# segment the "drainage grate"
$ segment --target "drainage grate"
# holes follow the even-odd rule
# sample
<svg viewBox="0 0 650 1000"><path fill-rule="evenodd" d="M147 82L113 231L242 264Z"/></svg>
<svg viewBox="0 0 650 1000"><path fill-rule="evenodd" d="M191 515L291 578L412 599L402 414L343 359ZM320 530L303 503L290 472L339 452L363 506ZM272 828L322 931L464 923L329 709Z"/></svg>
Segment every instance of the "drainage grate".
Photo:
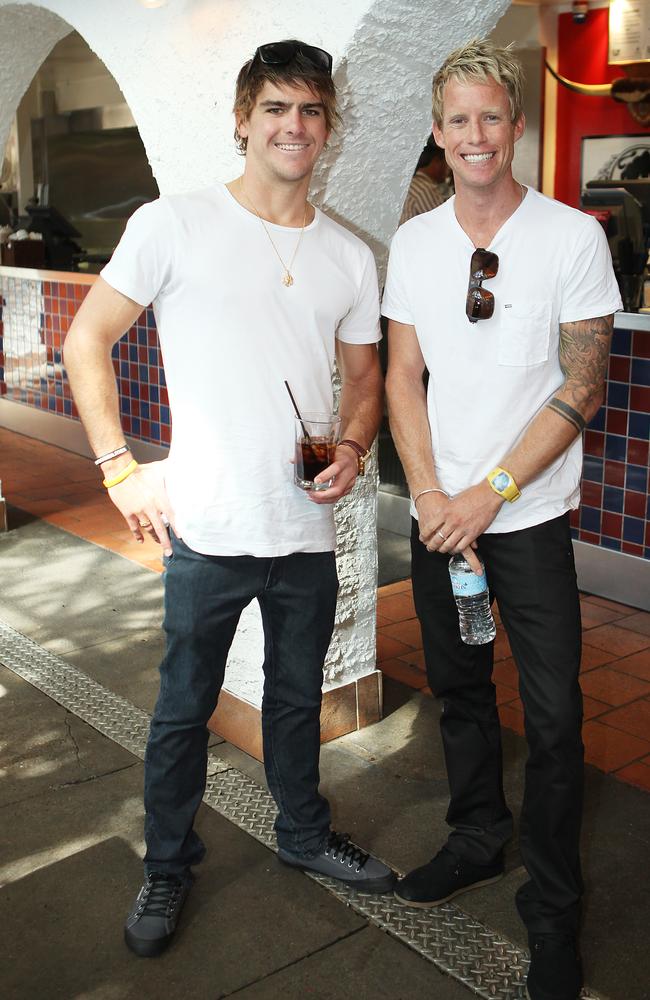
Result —
<svg viewBox="0 0 650 1000"><path fill-rule="evenodd" d="M345 904L437 966L440 970L464 984L477 995L492 1000L524 1000L528 954L451 903L427 910L406 906L390 895L377 895L351 890L339 882L316 874L306 873ZM0 662L100 732L143 760L150 717L127 700L113 693L81 671L0 621ZM269 792L246 775L210 753L205 797L206 804L270 849L276 849L273 825L277 809ZM593 991L583 991L583 1000L607 1000Z"/></svg>

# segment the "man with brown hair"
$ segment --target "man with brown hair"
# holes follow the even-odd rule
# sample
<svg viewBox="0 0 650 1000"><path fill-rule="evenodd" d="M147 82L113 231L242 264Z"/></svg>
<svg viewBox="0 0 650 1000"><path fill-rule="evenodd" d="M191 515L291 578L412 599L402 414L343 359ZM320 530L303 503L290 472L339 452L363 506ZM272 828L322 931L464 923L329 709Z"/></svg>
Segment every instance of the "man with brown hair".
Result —
<svg viewBox="0 0 650 1000"><path fill-rule="evenodd" d="M255 598L260 606L265 636L262 723L266 776L278 808L276 827L280 859L287 864L343 879L367 891L386 892L395 882L391 870L330 829L330 807L319 791L319 721L323 664L334 625L337 590L333 504L351 491L376 433L382 409L382 383L378 360L378 289L373 255L361 241L307 202L311 173L337 118L331 56L323 50L293 39L260 46L239 73L235 100L236 138L245 159L244 174L232 182L195 193L163 198L136 211L117 250L81 308L66 341L65 358L80 414L105 476L104 484L138 540L147 532L160 541L165 555L165 613L166 651L145 760L145 880L125 926L126 943L137 955L158 955L170 942L192 881L191 869L206 851L192 824L206 785L207 723L216 706L229 650L242 610ZM167 461L139 467L125 446L117 409L110 349L151 301L156 315L173 418L173 440ZM285 380L302 411L332 411L331 371L336 354L342 378L340 409L343 439L332 464L316 478L323 489L306 493L293 483L294 415Z"/></svg>
<svg viewBox="0 0 650 1000"><path fill-rule="evenodd" d="M500 728L492 679L493 645L464 645L447 569L451 553L464 552L476 572L481 570L473 549L477 541L518 668L529 753L518 845L530 879L517 890L517 907L530 935L531 961L527 985L531 1000L576 1000L583 980L577 946L582 884L579 855L583 760L581 735L582 701L578 680L581 635L579 606L568 513L578 505L582 457L581 432L601 406L614 313L621 305L605 235L596 220L523 186L512 176L513 147L524 131L521 67L511 51L479 40L451 54L433 79L433 134L454 174L456 196L430 213L411 219L398 230L392 245L383 311L390 320L387 386L391 426L413 498L412 577L430 687L443 702L441 726L451 797L447 820L452 829L445 846L431 861L407 875L397 886L397 897L414 906L432 906L504 876L503 850L512 833L512 818L503 794ZM425 367L430 374L426 393L421 379Z"/></svg>

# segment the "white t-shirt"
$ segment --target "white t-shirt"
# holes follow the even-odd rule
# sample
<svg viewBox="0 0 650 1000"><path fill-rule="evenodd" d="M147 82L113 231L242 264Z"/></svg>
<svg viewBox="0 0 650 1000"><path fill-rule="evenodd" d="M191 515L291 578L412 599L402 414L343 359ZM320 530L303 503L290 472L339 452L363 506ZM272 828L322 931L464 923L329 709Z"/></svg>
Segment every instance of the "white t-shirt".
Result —
<svg viewBox="0 0 650 1000"><path fill-rule="evenodd" d="M173 427L166 483L180 535L191 548L204 554L269 556L332 550L336 544L332 507L313 504L293 482L294 412L283 381L288 380L301 411L331 411L333 400L331 378L337 338L346 343L377 343L379 298L374 258L363 242L319 211L305 229L291 270L296 282L290 288L282 284L283 269L258 218L241 207L223 184L203 191L163 198L143 206L131 217L119 246L101 275L113 288L144 306L152 302L163 356ZM290 261L300 235L298 229L266 224L284 261Z"/></svg>
<svg viewBox="0 0 650 1000"><path fill-rule="evenodd" d="M453 198L431 212L406 222L393 238L382 312L399 323L413 325L430 377L428 388L428 412L436 472L440 485L452 496L482 480L510 451L531 421L564 382L559 362L559 324L611 314L622 306L605 234L596 219L529 189L521 205L499 230L488 249L499 255L498 275L484 284L496 297L493 317L471 324L466 317L465 306L473 244L456 220ZM583 444L579 437L570 448L524 488L516 503L504 503L487 532L508 532L541 523L578 506Z"/></svg>

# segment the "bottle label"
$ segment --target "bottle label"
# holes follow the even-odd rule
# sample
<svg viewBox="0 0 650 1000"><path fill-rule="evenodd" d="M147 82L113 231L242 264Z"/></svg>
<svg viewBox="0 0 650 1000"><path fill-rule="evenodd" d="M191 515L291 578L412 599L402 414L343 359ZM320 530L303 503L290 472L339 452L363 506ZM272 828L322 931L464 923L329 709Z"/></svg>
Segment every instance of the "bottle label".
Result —
<svg viewBox="0 0 650 1000"><path fill-rule="evenodd" d="M480 576L472 572L468 573L452 573L450 575L454 597L467 597L481 595L487 591L487 578L485 572Z"/></svg>

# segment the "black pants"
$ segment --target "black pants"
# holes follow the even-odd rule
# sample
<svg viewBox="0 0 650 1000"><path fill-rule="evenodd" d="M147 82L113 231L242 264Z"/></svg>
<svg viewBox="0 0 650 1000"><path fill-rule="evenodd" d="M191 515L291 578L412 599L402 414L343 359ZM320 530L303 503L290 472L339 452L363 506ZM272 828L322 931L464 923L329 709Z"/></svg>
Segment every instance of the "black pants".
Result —
<svg viewBox="0 0 650 1000"><path fill-rule="evenodd" d="M529 753L520 828L520 850L530 879L517 893L517 908L530 933L577 932L582 885L579 854L583 778L582 701L578 679L581 649L580 610L568 514L542 524L510 533L484 534L478 539L492 597L496 599L518 668ZM452 828L447 846L459 857L482 865L498 859L512 831L512 819L503 794L501 738L493 680L493 643L471 647L462 643L448 572L448 556L428 552L418 538L418 525L414 520L411 540L413 589L416 609L421 625L429 686L443 702L441 730L450 788L450 804L446 820Z"/></svg>

